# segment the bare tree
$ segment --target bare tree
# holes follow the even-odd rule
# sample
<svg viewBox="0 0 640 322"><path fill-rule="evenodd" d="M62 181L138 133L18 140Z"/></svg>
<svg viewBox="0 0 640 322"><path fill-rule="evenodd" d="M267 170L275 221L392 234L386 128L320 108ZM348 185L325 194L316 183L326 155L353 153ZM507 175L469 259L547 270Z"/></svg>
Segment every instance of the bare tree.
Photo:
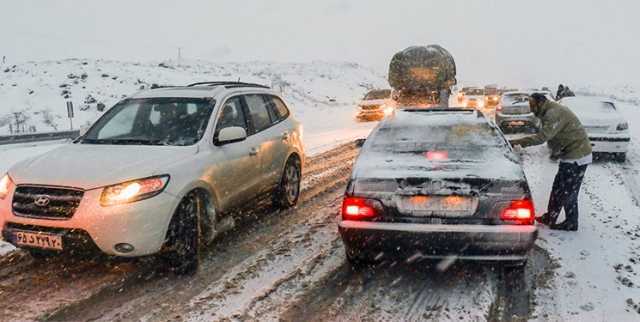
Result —
<svg viewBox="0 0 640 322"><path fill-rule="evenodd" d="M52 113L50 109L45 109L40 111L42 118L43 123L48 126L52 128L54 131L58 131L58 125L56 121L56 115Z"/></svg>
<svg viewBox="0 0 640 322"><path fill-rule="evenodd" d="M14 119L15 125L15 133L22 133L26 132L26 125L27 121L31 118L23 111L18 111L20 112L12 112L12 115Z"/></svg>

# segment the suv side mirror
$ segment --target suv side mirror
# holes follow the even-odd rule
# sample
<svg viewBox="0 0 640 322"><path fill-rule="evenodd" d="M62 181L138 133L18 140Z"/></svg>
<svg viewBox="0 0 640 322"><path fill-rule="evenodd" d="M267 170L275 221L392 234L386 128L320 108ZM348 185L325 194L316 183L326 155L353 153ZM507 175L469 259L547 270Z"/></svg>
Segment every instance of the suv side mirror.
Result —
<svg viewBox="0 0 640 322"><path fill-rule="evenodd" d="M220 145L228 144L245 140L247 138L247 134L245 129L241 127L228 127L224 128L219 132L217 142Z"/></svg>

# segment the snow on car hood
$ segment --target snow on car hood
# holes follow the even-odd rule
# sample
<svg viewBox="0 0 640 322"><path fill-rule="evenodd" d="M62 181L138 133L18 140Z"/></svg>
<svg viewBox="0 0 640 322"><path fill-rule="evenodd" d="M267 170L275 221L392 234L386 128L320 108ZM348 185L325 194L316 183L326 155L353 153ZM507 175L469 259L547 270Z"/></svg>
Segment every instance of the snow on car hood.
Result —
<svg viewBox="0 0 640 322"><path fill-rule="evenodd" d="M353 178L390 179L414 178L454 179L461 178L477 178L515 181L523 179L523 171L519 164L500 153L490 153L480 160L440 161L430 161L422 153L401 153L365 152L358 157L353 174Z"/></svg>
<svg viewBox="0 0 640 322"><path fill-rule="evenodd" d="M12 167L9 172L13 180L18 184L34 184L73 187L87 190L131 180L167 173L167 167L197 152L197 146L184 147L168 146L109 145L69 144L38 156L21 162Z"/></svg>

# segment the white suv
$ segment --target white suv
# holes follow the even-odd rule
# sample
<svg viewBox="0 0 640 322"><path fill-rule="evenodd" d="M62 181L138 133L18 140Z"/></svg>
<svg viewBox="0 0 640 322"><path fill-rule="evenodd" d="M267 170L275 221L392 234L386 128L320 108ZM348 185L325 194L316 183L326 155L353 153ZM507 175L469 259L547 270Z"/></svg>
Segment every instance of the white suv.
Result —
<svg viewBox="0 0 640 322"><path fill-rule="evenodd" d="M109 255L130 257L163 253L178 274L197 270L199 247L210 241L221 231L233 226L235 219L232 215L266 196L272 197L275 204L281 207L291 207L297 203L304 160L301 124L294 119L280 95L261 85L232 82L204 82L182 87L169 87L142 91L118 103L106 113L83 135L73 143L15 165L4 175L0 176L0 225L4 239L37 255L45 255L77 248L95 248Z"/></svg>

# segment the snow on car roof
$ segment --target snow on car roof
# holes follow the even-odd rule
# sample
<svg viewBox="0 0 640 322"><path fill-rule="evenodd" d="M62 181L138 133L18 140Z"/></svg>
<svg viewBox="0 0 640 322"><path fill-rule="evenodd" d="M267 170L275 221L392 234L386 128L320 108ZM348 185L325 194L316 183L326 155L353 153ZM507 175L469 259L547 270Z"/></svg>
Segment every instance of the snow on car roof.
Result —
<svg viewBox="0 0 640 322"><path fill-rule="evenodd" d="M225 92L239 92L248 91L264 93L274 94L273 90L256 87L236 87L230 88L223 86L195 86L191 87L183 86L178 86L174 87L165 87L140 91L131 96L131 98L143 98L166 97L177 97L200 98L206 98L215 97Z"/></svg>
<svg viewBox="0 0 640 322"><path fill-rule="evenodd" d="M131 98L142 98L165 97L185 97L202 98L213 97L222 92L224 88L205 86L199 87L168 87L153 89L145 90L138 92L131 96Z"/></svg>
<svg viewBox="0 0 640 322"><path fill-rule="evenodd" d="M598 98L590 97L567 97L560 100L559 103L568 107L581 118L582 121L590 121L597 118L610 120L613 119L620 119L621 117L617 111L613 103Z"/></svg>

